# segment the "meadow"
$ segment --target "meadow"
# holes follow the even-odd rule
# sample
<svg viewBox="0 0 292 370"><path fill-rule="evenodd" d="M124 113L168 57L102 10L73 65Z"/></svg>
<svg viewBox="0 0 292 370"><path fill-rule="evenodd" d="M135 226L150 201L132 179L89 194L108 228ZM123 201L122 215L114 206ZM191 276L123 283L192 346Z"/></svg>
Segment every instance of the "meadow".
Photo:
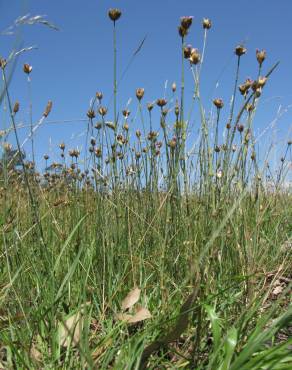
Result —
<svg viewBox="0 0 292 370"><path fill-rule="evenodd" d="M254 127L257 109L278 65L270 65L265 50L257 50L253 57L259 71L253 79L239 80L241 60L246 57L246 46L238 44L234 49L234 80L230 104L217 97L204 106L200 91L202 66L207 54L207 39L212 27L211 19L203 19L202 26L204 34L202 52L188 44L187 36L192 26L192 17L180 17L178 25L178 36L181 40L180 58L181 80L168 87L167 95L146 102L143 87L134 87L137 111L134 124L129 107L120 108L116 64L118 23L123 15L119 9L110 9L108 15L113 27L113 112L108 110L101 90L96 93L86 114L87 120L86 142L82 151L63 142L55 149L59 157L59 162L51 162L49 155L44 153L45 171L38 171L34 162L27 160L18 132L18 116L21 109L15 93L10 90L7 68L14 58L0 58L3 92L0 103L9 113L10 131L1 131L2 158L1 163L0 216L1 234L0 259L0 369L190 369L221 370L292 369L292 319L291 293L292 277L292 201L291 192L285 185L291 169L291 139L287 139L277 171L271 171L267 160L259 158ZM50 100L38 122L27 122L31 129L27 139L34 159L35 132L47 119L55 105ZM33 68L27 63L21 66L29 84ZM193 95L186 95L185 80L193 80ZM190 134L192 119L200 130L197 138ZM226 122L222 117L222 111L228 118Z"/></svg>

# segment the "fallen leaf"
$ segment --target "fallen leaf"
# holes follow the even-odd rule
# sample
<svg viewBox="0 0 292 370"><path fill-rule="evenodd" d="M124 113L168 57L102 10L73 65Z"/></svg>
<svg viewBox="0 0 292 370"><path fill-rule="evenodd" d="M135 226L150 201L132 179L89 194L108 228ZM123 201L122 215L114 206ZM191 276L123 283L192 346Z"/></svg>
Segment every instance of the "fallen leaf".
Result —
<svg viewBox="0 0 292 370"><path fill-rule="evenodd" d="M273 289L272 294L276 296L282 293L283 289L284 288L280 285L278 286L276 286L274 290Z"/></svg>
<svg viewBox="0 0 292 370"><path fill-rule="evenodd" d="M141 291L139 288L135 288L129 292L122 302L122 305L121 303L122 310L126 310L130 308L139 300Z"/></svg>
<svg viewBox="0 0 292 370"><path fill-rule="evenodd" d="M149 310L148 309L141 307L136 313L136 314L131 317L128 322L131 323L136 323L142 321L143 321L152 317L152 316Z"/></svg>
<svg viewBox="0 0 292 370"><path fill-rule="evenodd" d="M72 315L63 322L60 323L59 330L59 342L60 346L67 347L71 344L71 345L75 346L79 343L81 335L83 328L83 318L80 313L81 312L76 312L78 313Z"/></svg>

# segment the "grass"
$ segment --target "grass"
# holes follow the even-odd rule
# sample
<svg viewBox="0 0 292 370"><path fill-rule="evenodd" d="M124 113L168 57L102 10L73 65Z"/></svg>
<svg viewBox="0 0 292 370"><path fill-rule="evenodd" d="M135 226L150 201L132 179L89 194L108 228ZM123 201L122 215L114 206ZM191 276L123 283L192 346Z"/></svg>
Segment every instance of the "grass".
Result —
<svg viewBox="0 0 292 370"><path fill-rule="evenodd" d="M147 117L144 111L143 88L137 90L138 119L143 120L143 132L132 134L129 128L130 112L126 109L118 116L118 99L116 37L120 12L114 8L108 13L113 22L114 46L114 122L108 121L107 107L103 106L101 93L97 94L88 112L87 150L84 154L73 148L69 152L65 143L60 144L60 163L49 164L49 157L45 156L47 171L39 174L21 154L21 144L18 139L17 116L19 107L13 106L6 77L6 62L0 59L5 95L17 144L15 153L7 143L7 133L3 134L4 152L1 173L0 322L0 367L11 369L208 369L213 370L290 369L292 365L291 346L292 342L291 271L292 254L291 241L292 197L282 186L288 170L291 141L287 143L278 173L271 173L267 164L258 160L253 125L255 114L268 78L277 66L272 66L261 78L265 52L256 55L259 68L256 80L243 82L237 97L240 62L246 51L240 44L235 50L237 60L233 98L226 127L222 136L222 112L225 108L221 98L214 99L215 117L208 118L200 97L201 57L198 51L186 48L187 32L193 20L187 16L181 19L179 34L182 40L182 77L180 95L172 85L173 99L169 102L164 98L146 106ZM185 78L194 78L194 94L190 104L190 111L196 106L201 124L199 140L194 144L188 142L189 124L184 84ZM29 122L32 148L34 144L34 128L47 118L53 105L49 102L39 123ZM204 59L210 21L204 19ZM153 131L154 123L158 117L160 129ZM192 147L194 155L189 156Z"/></svg>

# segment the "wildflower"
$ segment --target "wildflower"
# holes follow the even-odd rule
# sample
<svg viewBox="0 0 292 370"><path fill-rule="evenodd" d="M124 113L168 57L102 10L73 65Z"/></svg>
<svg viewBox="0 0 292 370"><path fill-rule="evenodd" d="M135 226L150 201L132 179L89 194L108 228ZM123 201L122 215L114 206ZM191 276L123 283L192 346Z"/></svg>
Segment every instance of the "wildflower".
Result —
<svg viewBox="0 0 292 370"><path fill-rule="evenodd" d="M238 45L235 49L235 54L240 57L241 56L245 54L247 50L243 45Z"/></svg>
<svg viewBox="0 0 292 370"><path fill-rule="evenodd" d="M119 9L115 8L111 9L109 9L108 14L109 18L113 21L115 22L116 21L120 18L122 13L121 12Z"/></svg>
<svg viewBox="0 0 292 370"><path fill-rule="evenodd" d="M49 113L50 114L52 107L52 101L48 101L47 105L43 114L44 117L48 117Z"/></svg>
<svg viewBox="0 0 292 370"><path fill-rule="evenodd" d="M263 50L256 49L256 57L259 64L261 66L264 61L266 57L266 52L267 51Z"/></svg>
<svg viewBox="0 0 292 370"><path fill-rule="evenodd" d="M206 18L204 18L202 24L204 29L210 29L212 25L212 23L210 19Z"/></svg>
<svg viewBox="0 0 292 370"><path fill-rule="evenodd" d="M198 49L194 49L194 47L191 52L191 54L189 58L191 64L195 64L195 65L199 63L201 58L200 53L199 54Z"/></svg>
<svg viewBox="0 0 292 370"><path fill-rule="evenodd" d="M162 108L163 107L167 104L167 100L163 98L161 99L157 99L156 104L160 107Z"/></svg>
<svg viewBox="0 0 292 370"><path fill-rule="evenodd" d="M145 90L143 89L145 88L137 88L136 91L136 96L139 101L143 98Z"/></svg>
<svg viewBox="0 0 292 370"><path fill-rule="evenodd" d="M23 69L24 73L29 74L30 74L32 70L32 66L26 63L23 65Z"/></svg>
<svg viewBox="0 0 292 370"><path fill-rule="evenodd" d="M93 109L89 109L87 113L87 117L90 119L96 118L95 117L95 113Z"/></svg>
<svg viewBox="0 0 292 370"><path fill-rule="evenodd" d="M218 108L216 109L221 109L224 105L224 103L222 99L221 98L217 98L213 100L213 104Z"/></svg>

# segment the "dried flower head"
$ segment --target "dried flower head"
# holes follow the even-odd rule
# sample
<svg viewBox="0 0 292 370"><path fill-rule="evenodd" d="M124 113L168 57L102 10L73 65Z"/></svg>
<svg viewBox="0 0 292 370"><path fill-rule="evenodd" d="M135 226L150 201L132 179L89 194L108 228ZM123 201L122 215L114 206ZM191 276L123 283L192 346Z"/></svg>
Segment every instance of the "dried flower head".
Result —
<svg viewBox="0 0 292 370"><path fill-rule="evenodd" d="M188 30L185 28L181 26L180 27L179 25L178 30L180 37L184 38L188 33Z"/></svg>
<svg viewBox="0 0 292 370"><path fill-rule="evenodd" d="M130 111L126 109L122 111L123 116L126 118L128 118L130 114Z"/></svg>
<svg viewBox="0 0 292 370"><path fill-rule="evenodd" d="M23 65L23 69L24 73L29 74L32 72L32 66L26 63Z"/></svg>
<svg viewBox="0 0 292 370"><path fill-rule="evenodd" d="M120 18L122 13L121 12L120 10L116 8L111 8L113 9L109 9L108 14L109 18L113 21L115 22L116 21Z"/></svg>
<svg viewBox="0 0 292 370"><path fill-rule="evenodd" d="M45 154L44 157L45 160L47 161L49 159L49 155Z"/></svg>
<svg viewBox="0 0 292 370"><path fill-rule="evenodd" d="M244 130L244 125L242 124L237 124L237 129L241 134Z"/></svg>
<svg viewBox="0 0 292 370"><path fill-rule="evenodd" d="M184 16L180 18L181 26L183 28L187 30L189 29L192 24L193 18L193 16Z"/></svg>
<svg viewBox="0 0 292 370"><path fill-rule="evenodd" d="M50 114L52 107L52 101L48 101L47 105L43 114L44 117L48 117L49 113Z"/></svg>
<svg viewBox="0 0 292 370"><path fill-rule="evenodd" d="M176 148L177 142L177 141L176 137L173 137L168 143L168 145L172 150Z"/></svg>
<svg viewBox="0 0 292 370"><path fill-rule="evenodd" d="M95 155L98 159L99 158L102 156L102 152L101 147L100 149L99 147L95 149Z"/></svg>
<svg viewBox="0 0 292 370"><path fill-rule="evenodd" d="M190 45L186 45L183 50L184 56L185 60L186 59L190 58L192 50L192 45L188 44Z"/></svg>
<svg viewBox="0 0 292 370"><path fill-rule="evenodd" d="M167 104L167 100L163 98L159 99L157 99L156 104L160 107L162 108L163 107Z"/></svg>
<svg viewBox="0 0 292 370"><path fill-rule="evenodd" d="M65 150L65 143L63 142L59 144L59 148L63 151Z"/></svg>
<svg viewBox="0 0 292 370"><path fill-rule="evenodd" d="M263 50L256 49L256 57L259 64L261 66L264 61L266 57L266 52L267 51Z"/></svg>
<svg viewBox="0 0 292 370"><path fill-rule="evenodd" d="M0 68L4 70L7 64L7 63L6 59L5 59L1 57L0 58Z"/></svg>
<svg viewBox="0 0 292 370"><path fill-rule="evenodd" d="M212 23L210 19L208 18L204 18L202 24L204 29L210 29L212 25Z"/></svg>
<svg viewBox="0 0 292 370"><path fill-rule="evenodd" d="M19 102L17 102L19 101L15 102L13 110L13 113L16 114L19 110Z"/></svg>
<svg viewBox="0 0 292 370"><path fill-rule="evenodd" d="M97 122L94 127L99 130L100 129L102 128L102 123L101 122Z"/></svg>
<svg viewBox="0 0 292 370"><path fill-rule="evenodd" d="M93 109L89 109L87 112L87 116L90 120L91 119L95 118L95 113Z"/></svg>
<svg viewBox="0 0 292 370"><path fill-rule="evenodd" d="M245 54L247 50L243 45L238 45L235 49L235 54L240 57L241 56Z"/></svg>
<svg viewBox="0 0 292 370"><path fill-rule="evenodd" d="M176 117L178 117L180 112L178 101L176 101L175 110L174 109Z"/></svg>
<svg viewBox="0 0 292 370"><path fill-rule="evenodd" d="M154 103L152 102L150 103L148 103L147 106L148 111L151 112L154 106Z"/></svg>
<svg viewBox="0 0 292 370"><path fill-rule="evenodd" d="M106 124L107 127L113 130L117 129L116 128L115 124L113 122L109 121L107 121Z"/></svg>
<svg viewBox="0 0 292 370"><path fill-rule="evenodd" d="M253 81L252 80L248 78L243 84L239 85L239 89L240 93L244 96L246 96L249 90L253 83Z"/></svg>
<svg viewBox="0 0 292 370"><path fill-rule="evenodd" d="M139 101L143 98L145 90L143 89L145 88L137 88L136 91L136 96Z"/></svg>
<svg viewBox="0 0 292 370"><path fill-rule="evenodd" d="M172 92L174 93L175 92L177 87L175 81L174 83L173 81L172 85L171 89L172 87Z"/></svg>
<svg viewBox="0 0 292 370"><path fill-rule="evenodd" d="M198 49L194 49L194 47L191 52L191 54L189 58L190 63L195 65L199 63L201 59L200 53L199 53Z"/></svg>
<svg viewBox="0 0 292 370"><path fill-rule="evenodd" d="M107 112L107 108L103 106L102 106L98 108L98 112L103 118L105 116Z"/></svg>
<svg viewBox="0 0 292 370"><path fill-rule="evenodd" d="M103 97L103 96L102 92L96 92L96 97L99 101L100 104L101 102L101 101Z"/></svg>
<svg viewBox="0 0 292 370"><path fill-rule="evenodd" d="M213 104L218 108L216 109L221 109L224 105L224 103L222 99L221 98L217 98L213 100Z"/></svg>
<svg viewBox="0 0 292 370"><path fill-rule="evenodd" d="M138 139L141 137L141 131L140 130L136 130L136 135Z"/></svg>

